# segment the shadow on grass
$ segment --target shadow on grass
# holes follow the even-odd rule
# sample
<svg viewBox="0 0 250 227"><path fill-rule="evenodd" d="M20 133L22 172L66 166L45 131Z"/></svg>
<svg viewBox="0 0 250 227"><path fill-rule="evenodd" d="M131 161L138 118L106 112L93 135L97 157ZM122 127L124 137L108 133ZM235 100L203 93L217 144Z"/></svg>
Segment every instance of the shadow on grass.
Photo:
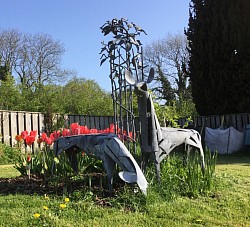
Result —
<svg viewBox="0 0 250 227"><path fill-rule="evenodd" d="M41 177L35 175L31 175L30 179L26 176L20 176L8 178L0 178L0 194L4 195L13 194L33 194L35 193L39 195L43 195L53 191L53 188L49 188L47 184L45 183Z"/></svg>
<svg viewBox="0 0 250 227"><path fill-rule="evenodd" d="M240 164L248 166L250 166L250 151L248 150L245 150L231 154L223 154L225 155L218 154L217 159L217 164L223 165L224 164Z"/></svg>
<svg viewBox="0 0 250 227"><path fill-rule="evenodd" d="M50 195L63 195L65 192L65 183L60 183L56 185L50 182L45 181L42 176L36 175L31 175L30 180L27 175L23 176L19 176L10 178L0 178L0 195L18 194L35 195L33 194L44 196L45 194ZM88 182L76 180L77 181L73 181L68 185L66 193L74 193L74 191L91 191L96 194L105 197L110 196L110 195L107 189L107 185L100 185L100 177L92 177L91 183L91 187L89 186ZM120 190L124 185L122 182L114 183L113 188L114 193Z"/></svg>

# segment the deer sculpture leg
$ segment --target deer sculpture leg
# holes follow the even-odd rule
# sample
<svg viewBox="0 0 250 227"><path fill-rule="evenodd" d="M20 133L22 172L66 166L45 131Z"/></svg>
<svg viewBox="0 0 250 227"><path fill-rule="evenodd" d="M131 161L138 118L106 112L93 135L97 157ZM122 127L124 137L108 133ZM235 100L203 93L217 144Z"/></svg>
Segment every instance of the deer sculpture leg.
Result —
<svg viewBox="0 0 250 227"><path fill-rule="evenodd" d="M114 172L115 164L114 160L107 155L104 155L104 160L106 161L103 161L103 166L107 174L108 181L108 185L109 193L111 196L113 189L113 176Z"/></svg>
<svg viewBox="0 0 250 227"><path fill-rule="evenodd" d="M156 171L157 180L160 184L161 178L161 176L159 175L161 175L160 162L156 161L160 158L158 156L159 152L154 152L156 153L153 153L155 163L155 167Z"/></svg>

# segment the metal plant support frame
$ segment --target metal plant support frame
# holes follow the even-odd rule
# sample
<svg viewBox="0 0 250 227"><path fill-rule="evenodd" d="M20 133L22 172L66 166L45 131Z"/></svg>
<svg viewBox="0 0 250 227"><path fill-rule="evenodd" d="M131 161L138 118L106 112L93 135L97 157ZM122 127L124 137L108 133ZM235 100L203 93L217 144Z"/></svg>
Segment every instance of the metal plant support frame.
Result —
<svg viewBox="0 0 250 227"><path fill-rule="evenodd" d="M115 131L116 134L122 134L122 136L126 130L127 135L121 139L128 141L128 147L130 151L130 142L134 142L135 134L135 117L133 109L133 91L132 87L125 79L125 72L130 73L136 77L137 81L143 81L143 71L142 44L137 38L141 33L146 34L145 31L133 23L123 18L119 20L114 18L112 21L107 21L101 28L102 32L105 36L111 34L114 39L106 43L102 42L103 46L100 53L101 55L101 65L107 60L109 60L110 68L110 77L112 89L112 95L114 111ZM135 151L135 143L132 144Z"/></svg>

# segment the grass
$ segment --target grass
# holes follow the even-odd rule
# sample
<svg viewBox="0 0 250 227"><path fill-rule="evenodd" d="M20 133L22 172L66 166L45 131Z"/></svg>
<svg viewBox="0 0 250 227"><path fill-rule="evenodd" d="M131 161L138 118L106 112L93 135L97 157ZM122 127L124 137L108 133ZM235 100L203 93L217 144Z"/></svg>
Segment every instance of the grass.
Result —
<svg viewBox="0 0 250 227"><path fill-rule="evenodd" d="M3 178L8 178L15 177L20 175L20 172L19 171L15 169L13 164L6 164L4 165L0 165L0 177Z"/></svg>
<svg viewBox="0 0 250 227"><path fill-rule="evenodd" d="M148 195L145 199L140 193L133 193L128 186L126 192L118 198L106 198L107 206L101 206L97 204L98 198L93 194L89 192L76 192L69 196L70 201L66 204L66 208L62 209L59 204L65 204L64 197L54 195L50 195L48 199L40 195L16 194L4 195L0 195L0 226L250 226L250 176L249 178L250 157L219 156L216 167L216 187L213 192L205 196L199 196L196 198L189 198L185 196L178 196L171 200L165 201L160 199L155 191L149 191ZM0 177L11 177L16 175L15 169L10 165L2 165L0 168ZM38 213L42 216L38 218L33 217L34 213ZM127 209L128 205L132 206L135 209ZM49 210L43 210L43 206L47 206Z"/></svg>

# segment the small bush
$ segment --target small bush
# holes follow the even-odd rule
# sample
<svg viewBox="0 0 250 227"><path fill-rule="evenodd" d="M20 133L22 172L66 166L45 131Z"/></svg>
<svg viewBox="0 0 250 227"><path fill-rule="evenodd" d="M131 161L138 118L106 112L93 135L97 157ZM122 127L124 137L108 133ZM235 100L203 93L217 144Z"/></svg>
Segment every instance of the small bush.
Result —
<svg viewBox="0 0 250 227"><path fill-rule="evenodd" d="M1 143L0 144L0 164L12 164L16 162L18 158L18 154L20 153L20 150L16 148L8 146L8 145Z"/></svg>

